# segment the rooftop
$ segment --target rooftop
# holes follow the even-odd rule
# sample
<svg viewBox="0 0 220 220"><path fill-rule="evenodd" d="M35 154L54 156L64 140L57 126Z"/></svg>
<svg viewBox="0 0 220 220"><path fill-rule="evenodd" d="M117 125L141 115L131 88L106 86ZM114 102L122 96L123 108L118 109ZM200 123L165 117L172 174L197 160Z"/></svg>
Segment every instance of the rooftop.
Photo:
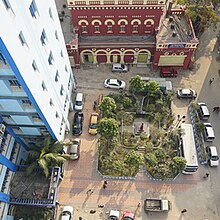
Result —
<svg viewBox="0 0 220 220"><path fill-rule="evenodd" d="M70 11L67 7L67 1L65 0L55 0L58 13L58 14L60 21L61 26L63 33L64 39L66 44L73 40L74 36L74 30L72 22L71 12Z"/></svg>
<svg viewBox="0 0 220 220"><path fill-rule="evenodd" d="M118 44L124 43L135 44L136 46L136 43L141 44L153 44L155 43L155 39L154 36L148 35L144 35L146 36L80 36L79 39L80 44L83 43L103 43L107 44L108 43L113 44L111 43Z"/></svg>
<svg viewBox="0 0 220 220"><path fill-rule="evenodd" d="M162 19L161 26L159 32L157 36L157 42L161 42L182 43L189 43L195 40L194 33L191 26L188 22L186 17L182 13L176 14L175 15L174 13L163 20Z"/></svg>

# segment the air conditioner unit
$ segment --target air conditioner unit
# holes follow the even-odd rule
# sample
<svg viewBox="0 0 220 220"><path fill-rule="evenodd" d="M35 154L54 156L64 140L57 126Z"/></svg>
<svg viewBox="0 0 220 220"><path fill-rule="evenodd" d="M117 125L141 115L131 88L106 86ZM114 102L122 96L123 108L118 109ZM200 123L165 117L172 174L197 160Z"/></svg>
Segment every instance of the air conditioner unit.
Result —
<svg viewBox="0 0 220 220"><path fill-rule="evenodd" d="M0 127L0 133L3 134L4 134L6 127L4 124L1 124Z"/></svg>

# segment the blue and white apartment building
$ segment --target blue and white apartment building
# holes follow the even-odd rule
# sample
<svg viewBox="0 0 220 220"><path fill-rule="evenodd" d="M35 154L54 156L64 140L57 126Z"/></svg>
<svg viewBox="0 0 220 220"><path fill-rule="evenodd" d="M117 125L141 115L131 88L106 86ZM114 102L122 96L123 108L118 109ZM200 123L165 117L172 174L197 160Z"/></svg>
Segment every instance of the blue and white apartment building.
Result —
<svg viewBox="0 0 220 220"><path fill-rule="evenodd" d="M27 155L28 143L33 142L43 135L49 134L56 140L63 141L65 133L71 129L68 120L68 114L73 108L71 97L75 87L75 83L68 56L54 0L0 0L0 190L0 219L12 219L8 213L10 202L9 194L10 188L10 182L16 170L17 165L22 164L26 159Z"/></svg>

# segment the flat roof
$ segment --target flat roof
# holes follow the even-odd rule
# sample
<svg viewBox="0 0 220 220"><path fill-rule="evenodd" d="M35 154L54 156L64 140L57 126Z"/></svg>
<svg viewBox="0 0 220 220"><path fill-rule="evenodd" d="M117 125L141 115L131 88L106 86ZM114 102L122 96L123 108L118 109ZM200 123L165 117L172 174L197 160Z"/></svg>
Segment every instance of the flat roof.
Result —
<svg viewBox="0 0 220 220"><path fill-rule="evenodd" d="M124 36L79 36L79 43L111 43L109 44L115 43L119 44L122 43L137 44L135 43L148 44L155 44L155 37L151 35L135 36L126 36L122 35Z"/></svg>
<svg viewBox="0 0 220 220"><path fill-rule="evenodd" d="M191 40L195 40L194 38L190 24L187 22L186 17L182 14L177 14L179 15L172 14L162 20L161 21L160 29L157 35L157 41L158 43L162 41L166 42L177 43L185 42L188 43L193 41Z"/></svg>

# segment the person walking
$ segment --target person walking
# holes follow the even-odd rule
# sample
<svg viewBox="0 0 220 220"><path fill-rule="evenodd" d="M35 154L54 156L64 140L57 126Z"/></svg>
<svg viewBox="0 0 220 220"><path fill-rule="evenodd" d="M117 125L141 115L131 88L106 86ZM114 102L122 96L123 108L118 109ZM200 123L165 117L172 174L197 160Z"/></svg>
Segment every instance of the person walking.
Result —
<svg viewBox="0 0 220 220"><path fill-rule="evenodd" d="M103 187L104 189L107 188L107 183L108 183L106 179L103 184Z"/></svg>
<svg viewBox="0 0 220 220"><path fill-rule="evenodd" d="M187 209L184 209L180 212L182 213L186 213L187 211Z"/></svg>
<svg viewBox="0 0 220 220"><path fill-rule="evenodd" d="M214 80L214 77L209 80L209 84L212 84Z"/></svg>
<svg viewBox="0 0 220 220"><path fill-rule="evenodd" d="M207 179L209 177L209 173L206 173L204 177L202 178Z"/></svg>

